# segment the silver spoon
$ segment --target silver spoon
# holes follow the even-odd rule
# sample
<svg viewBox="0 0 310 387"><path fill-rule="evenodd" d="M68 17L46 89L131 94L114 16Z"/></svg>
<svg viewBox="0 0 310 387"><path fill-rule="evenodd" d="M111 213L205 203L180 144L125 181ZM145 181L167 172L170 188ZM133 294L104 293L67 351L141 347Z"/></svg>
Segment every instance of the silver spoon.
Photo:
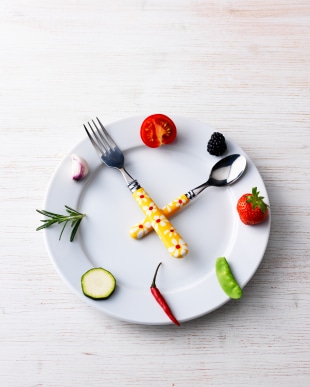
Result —
<svg viewBox="0 0 310 387"><path fill-rule="evenodd" d="M215 186L219 187L229 185L233 183L240 178L245 170L246 166L246 159L243 155L237 154L232 154L222 159L215 164L212 168L208 181L189 191L184 195L190 200L194 198L206 188L210 186Z"/></svg>
<svg viewBox="0 0 310 387"><path fill-rule="evenodd" d="M237 154L232 154L218 161L212 168L208 180L202 184L182 195L165 206L162 210L165 216L169 217L182 209L193 199L208 187L211 186L221 187L233 184L235 182L242 176L246 168L246 159L243 155ZM130 228L130 235L137 240L141 238L154 229L146 217L143 221ZM161 222L160 218L157 222Z"/></svg>

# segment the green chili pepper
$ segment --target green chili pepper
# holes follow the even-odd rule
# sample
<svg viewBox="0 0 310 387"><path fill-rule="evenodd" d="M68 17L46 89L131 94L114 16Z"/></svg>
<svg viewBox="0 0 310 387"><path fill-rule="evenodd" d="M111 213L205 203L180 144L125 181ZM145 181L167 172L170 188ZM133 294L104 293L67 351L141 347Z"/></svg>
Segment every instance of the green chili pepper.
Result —
<svg viewBox="0 0 310 387"><path fill-rule="evenodd" d="M229 265L225 257L221 257L216 259L216 273L219 283L226 294L230 297L234 299L238 299L242 297L242 290L233 275Z"/></svg>

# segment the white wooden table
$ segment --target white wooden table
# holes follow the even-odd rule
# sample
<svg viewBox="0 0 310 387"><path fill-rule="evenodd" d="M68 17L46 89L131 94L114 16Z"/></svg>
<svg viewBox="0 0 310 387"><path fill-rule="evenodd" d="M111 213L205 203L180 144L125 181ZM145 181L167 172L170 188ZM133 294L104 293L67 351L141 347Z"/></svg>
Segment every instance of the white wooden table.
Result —
<svg viewBox="0 0 310 387"><path fill-rule="evenodd" d="M1 254L0 267L0 385L4 387L141 386L187 387L193 386L310 386L310 277L309 242L310 48L310 5L308 0L242 1L155 0L149 1L0 0L0 158L1 162L0 221ZM180 329L169 326L140 326L112 319L95 311L72 294L55 271L46 251L41 232L35 232L39 218L34 209L41 207L50 177L67 151L82 137L81 124L99 112L109 122L136 114L161 112L197 118L225 133L243 148L256 164L266 184L272 208L272 225L270 239L262 264L246 288L245 296L237 303L230 303L210 314L182 325Z"/></svg>

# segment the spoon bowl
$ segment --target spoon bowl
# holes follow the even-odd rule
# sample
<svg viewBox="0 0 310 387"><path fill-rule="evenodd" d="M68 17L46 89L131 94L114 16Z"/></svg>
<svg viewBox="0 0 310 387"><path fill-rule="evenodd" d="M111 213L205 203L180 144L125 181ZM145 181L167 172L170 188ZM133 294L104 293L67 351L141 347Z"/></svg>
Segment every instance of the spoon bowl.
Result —
<svg viewBox="0 0 310 387"><path fill-rule="evenodd" d="M242 155L237 154L233 154L226 157L217 162L213 167L209 176L208 185L218 186L222 186L231 184L238 180L241 176L245 170L246 166L246 158Z"/></svg>

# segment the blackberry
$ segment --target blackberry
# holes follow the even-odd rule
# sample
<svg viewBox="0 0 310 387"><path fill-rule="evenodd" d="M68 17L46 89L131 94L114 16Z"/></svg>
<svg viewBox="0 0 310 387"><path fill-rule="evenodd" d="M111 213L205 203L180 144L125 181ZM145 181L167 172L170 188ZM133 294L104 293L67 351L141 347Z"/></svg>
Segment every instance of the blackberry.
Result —
<svg viewBox="0 0 310 387"><path fill-rule="evenodd" d="M214 132L211 136L211 137L208 143L207 149L208 151L211 155L220 156L226 151L227 147L226 143L225 138L222 134L218 132Z"/></svg>

